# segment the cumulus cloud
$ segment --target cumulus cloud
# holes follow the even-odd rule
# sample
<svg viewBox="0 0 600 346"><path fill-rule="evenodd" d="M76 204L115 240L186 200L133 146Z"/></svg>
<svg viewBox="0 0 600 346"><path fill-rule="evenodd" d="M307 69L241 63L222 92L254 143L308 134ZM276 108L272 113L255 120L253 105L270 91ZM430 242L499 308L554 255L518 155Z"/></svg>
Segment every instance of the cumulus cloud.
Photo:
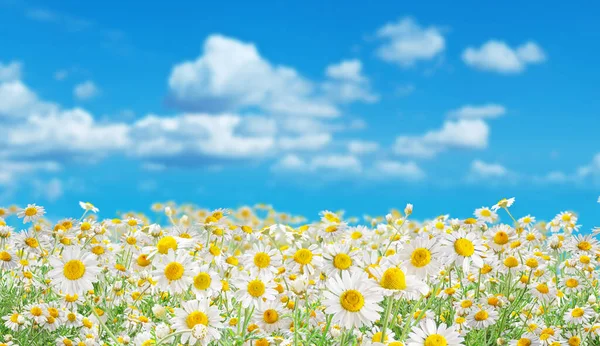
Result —
<svg viewBox="0 0 600 346"><path fill-rule="evenodd" d="M434 156L438 153L447 149L484 149L488 146L489 132L489 126L483 121L479 119L460 119L456 121L445 121L441 129L431 130L420 136L397 136L393 149L396 154L400 155L425 158L430 158Z"/></svg>
<svg viewBox="0 0 600 346"><path fill-rule="evenodd" d="M98 95L100 90L99 89L93 81L88 80L75 86L73 92L75 97L80 100L87 100L92 98Z"/></svg>
<svg viewBox="0 0 600 346"><path fill-rule="evenodd" d="M360 155L369 154L375 152L379 149L379 143L372 141L356 140L352 140L348 142L348 150L351 154Z"/></svg>
<svg viewBox="0 0 600 346"><path fill-rule="evenodd" d="M500 117L506 113L506 110L504 106L496 104L486 104L482 105L466 105L462 107L451 111L447 114L451 117L466 119L488 119Z"/></svg>
<svg viewBox="0 0 600 346"><path fill-rule="evenodd" d="M274 65L261 56L255 45L220 35L210 35L204 43L203 53L196 60L182 62L174 67L169 78L170 100L171 104L179 108L213 112L238 110L249 107L257 107L265 111L276 113L330 117L339 116L339 111L335 105L317 94L315 85L292 68L286 66Z"/></svg>
<svg viewBox="0 0 600 346"><path fill-rule="evenodd" d="M377 37L385 42L377 49L377 55L385 61L399 64L404 67L408 67L413 65L420 60L430 60L441 54L445 48L445 40L439 29L433 26L425 28L421 27L413 18L403 18L396 22L388 23L377 31Z"/></svg>
<svg viewBox="0 0 600 346"><path fill-rule="evenodd" d="M302 171L306 173L325 171L333 171L345 174L355 174L361 172L362 168L362 163L357 157L347 154L324 154L313 156L312 158L304 159L294 154L288 154L276 161L272 168L274 171Z"/></svg>
<svg viewBox="0 0 600 346"><path fill-rule="evenodd" d="M546 60L546 56L543 50L534 42L527 42L513 49L504 42L495 40L490 40L478 48L473 47L469 47L463 52L462 57L463 61L468 65L477 69L497 72L507 74L511 74L523 72L529 64L540 64Z"/></svg>
<svg viewBox="0 0 600 346"><path fill-rule="evenodd" d="M9 82L21 79L22 64L18 61L14 61L7 64L0 63L0 82Z"/></svg>
<svg viewBox="0 0 600 346"><path fill-rule="evenodd" d="M376 178L395 178L412 181L416 181L424 179L426 175L424 171L414 162L402 162L390 160L375 161L371 175Z"/></svg>
<svg viewBox="0 0 600 346"><path fill-rule="evenodd" d="M307 134L299 136L293 137L283 137L279 139L279 145L281 149L288 151L300 151L304 150L313 151L321 149L331 142L332 136L328 133L317 133L313 134Z"/></svg>
<svg viewBox="0 0 600 346"><path fill-rule="evenodd" d="M508 176L509 172L505 167L499 164L495 163L487 163L480 160L476 160L471 163L470 172L473 176L485 178L496 177L496 178Z"/></svg>
<svg viewBox="0 0 600 346"><path fill-rule="evenodd" d="M357 59L345 60L337 64L329 65L326 69L326 74L329 80L323 83L322 87L329 99L333 100L340 103L346 103L358 101L372 103L379 100L379 96L373 93L370 89L370 83L367 77L362 74L362 65L361 61Z"/></svg>
<svg viewBox="0 0 600 346"><path fill-rule="evenodd" d="M61 165L56 162L50 161L31 162L27 161L18 161L7 159L0 159L0 167L3 167L0 171L0 185L8 185L14 183L18 178L28 174L39 172L57 172L61 170Z"/></svg>

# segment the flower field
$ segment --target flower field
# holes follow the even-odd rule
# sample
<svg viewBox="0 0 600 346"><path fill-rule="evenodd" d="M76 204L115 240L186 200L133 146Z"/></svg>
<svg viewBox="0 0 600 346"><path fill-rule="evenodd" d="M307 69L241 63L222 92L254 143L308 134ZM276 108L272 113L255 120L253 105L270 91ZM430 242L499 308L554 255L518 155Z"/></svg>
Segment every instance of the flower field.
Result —
<svg viewBox="0 0 600 346"><path fill-rule="evenodd" d="M323 211L317 222L307 222L304 218L278 212L265 205L229 210L205 210L186 205L154 204L155 216L124 212L119 218L102 220L97 217L98 208L82 202L83 216L47 222L44 207L31 204L24 208L0 208L0 345L131 345L142 346L173 345L315 345L446 346L468 345L555 346L600 345L600 326L598 298L598 265L600 246L595 237L599 230L580 231L576 214L564 211L548 222L542 222L530 215L513 215L510 210L515 199L503 199L495 205L476 209L472 218L454 219L446 215L424 221L411 220L412 204L381 217L345 218L342 212Z"/></svg>

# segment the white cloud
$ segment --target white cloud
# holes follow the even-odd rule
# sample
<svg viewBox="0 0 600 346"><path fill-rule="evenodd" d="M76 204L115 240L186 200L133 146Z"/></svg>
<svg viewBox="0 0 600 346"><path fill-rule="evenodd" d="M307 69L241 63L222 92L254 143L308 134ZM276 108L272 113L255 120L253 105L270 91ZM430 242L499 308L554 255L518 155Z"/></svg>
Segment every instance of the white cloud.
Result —
<svg viewBox="0 0 600 346"><path fill-rule="evenodd" d="M525 70L527 64L538 64L544 62L546 58L545 54L541 48L534 42L527 42L513 49L503 42L495 40L490 40L484 44L479 48L469 47L463 52L462 57L463 61L468 65L481 70L485 70L508 74L513 73L519 73Z"/></svg>
<svg viewBox="0 0 600 346"><path fill-rule="evenodd" d="M37 97L36 94L20 81L17 80L3 83L0 83L0 122L4 119L11 119L26 117L32 114L40 114L55 110L57 107L53 104L40 101Z"/></svg>
<svg viewBox="0 0 600 346"><path fill-rule="evenodd" d="M68 71L63 69L63 70L56 71L54 75L55 80L59 81L63 81L64 80L68 77L69 73Z"/></svg>
<svg viewBox="0 0 600 346"><path fill-rule="evenodd" d="M333 154L329 155L320 155L313 157L310 163L311 170L330 170L343 171L348 173L355 172L360 172L362 169L362 165L359 159L352 155L346 155Z"/></svg>
<svg viewBox="0 0 600 346"><path fill-rule="evenodd" d="M592 180L600 182L600 153L597 153L589 164L587 164L578 168L576 176L581 179L591 178Z"/></svg>
<svg viewBox="0 0 600 346"><path fill-rule="evenodd" d="M388 160L375 161L373 168L372 176L376 178L399 178L404 180L415 181L425 179L425 172L414 162L403 162Z"/></svg>
<svg viewBox="0 0 600 346"><path fill-rule="evenodd" d="M429 131L423 135L419 136L397 136L393 149L396 154L400 155L416 157L429 158L444 150L453 148L458 149L484 149L488 146L489 132L489 127L484 121L477 119L460 119L456 121L445 121L441 129Z"/></svg>
<svg viewBox="0 0 600 346"><path fill-rule="evenodd" d="M360 155L369 154L375 152L379 149L379 143L371 141L357 140L351 140L348 144L348 150L351 154Z"/></svg>
<svg viewBox="0 0 600 346"><path fill-rule="evenodd" d="M362 74L362 64L360 60L356 59L350 60L344 60L337 64L329 65L326 69L326 75L330 78L335 79L352 81L357 82L361 82L365 80L365 78Z"/></svg>
<svg viewBox="0 0 600 346"><path fill-rule="evenodd" d="M8 64L4 64L0 61L0 82L9 82L21 79L22 64L18 61L14 61Z"/></svg>
<svg viewBox="0 0 600 346"><path fill-rule="evenodd" d="M130 130L132 145L130 150L133 155L151 159L165 160L175 164L202 164L210 158L237 159L265 156L274 150L275 142L273 136L243 136L238 133L244 118L234 114L211 115L207 114L184 114L170 117L159 117L155 115L149 115L134 123Z"/></svg>
<svg viewBox="0 0 600 346"><path fill-rule="evenodd" d="M308 115L326 117L333 117L339 115L339 111L335 105L316 94L315 84L300 76L292 67L273 65L261 56L254 44L219 35L210 35L204 43L203 54L193 61L187 61L179 64L174 67L169 78L169 85L171 96L171 102L180 108L207 111L237 110L248 107L258 107L267 112L299 115Z"/></svg>
<svg viewBox="0 0 600 346"><path fill-rule="evenodd" d="M20 161L6 160L0 159L0 167L3 167L0 171L0 185L7 185L14 184L21 176L37 172L57 172L62 168L58 163L51 161L42 161L38 162Z"/></svg>
<svg viewBox="0 0 600 346"><path fill-rule="evenodd" d="M412 66L417 60L430 60L442 53L445 48L445 40L439 29L434 27L422 28L413 18L403 18L396 22L390 23L379 29L377 33L378 37L385 40L384 44L378 48L377 55L385 61L396 63L405 67Z"/></svg>
<svg viewBox="0 0 600 346"><path fill-rule="evenodd" d="M332 138L330 134L326 133L316 133L314 134L306 134L301 136L291 137L283 137L279 139L279 145L283 150L288 151L295 151L306 150L313 151L321 149L331 142Z"/></svg>
<svg viewBox="0 0 600 346"><path fill-rule="evenodd" d="M477 106L475 105L466 105L458 109L450 111L448 114L451 117L466 119L475 119L496 118L501 116L505 114L506 110L504 106L496 104L486 104Z"/></svg>
<svg viewBox="0 0 600 346"><path fill-rule="evenodd" d="M88 80L75 86L74 90L73 92L75 97L80 100L87 100L92 98L98 95L99 94L99 90L95 83L92 81Z"/></svg>
<svg viewBox="0 0 600 346"><path fill-rule="evenodd" d="M39 198L41 197L51 202L55 201L64 195L64 189L63 184L61 180L57 178L53 178L48 181L34 180L33 185L35 198Z"/></svg>
<svg viewBox="0 0 600 346"><path fill-rule="evenodd" d="M362 169L362 165L359 159L353 155L341 154L325 154L313 156L312 158L304 159L294 154L288 154L279 159L271 168L275 171L281 171L296 172L301 171L305 173L316 173L324 171L335 171L339 173L350 174L354 174L359 173Z"/></svg>
<svg viewBox="0 0 600 346"><path fill-rule="evenodd" d="M504 166L496 163L487 163L480 160L476 160L472 162L470 169L471 174L475 177L488 178L496 178L508 176L509 172Z"/></svg>
<svg viewBox="0 0 600 346"><path fill-rule="evenodd" d="M296 171L307 168L306 162L298 156L294 154L287 154L281 158L272 166L272 170L279 171Z"/></svg>

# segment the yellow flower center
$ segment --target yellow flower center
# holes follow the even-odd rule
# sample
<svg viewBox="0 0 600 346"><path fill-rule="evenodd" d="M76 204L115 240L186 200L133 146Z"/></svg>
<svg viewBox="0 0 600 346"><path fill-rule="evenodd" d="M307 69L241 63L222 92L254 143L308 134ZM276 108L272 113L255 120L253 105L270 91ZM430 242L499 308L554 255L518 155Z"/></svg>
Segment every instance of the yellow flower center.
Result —
<svg viewBox="0 0 600 346"><path fill-rule="evenodd" d="M249 294L253 297L257 298L262 296L265 292L265 287L264 283L260 280L256 279L258 280L253 280L248 283L247 288Z"/></svg>
<svg viewBox="0 0 600 346"><path fill-rule="evenodd" d="M184 269L183 265L178 262L172 262L168 264L167 264L164 270L164 274L167 279L171 281L178 280L182 277L184 273Z"/></svg>
<svg viewBox="0 0 600 346"><path fill-rule="evenodd" d="M4 251L0 252L0 260L7 262L11 261L12 260L12 256L7 251Z"/></svg>
<svg viewBox="0 0 600 346"><path fill-rule="evenodd" d="M475 251L473 243L469 240L465 238L460 238L455 241L454 246L456 253L464 257L469 257L473 255Z"/></svg>
<svg viewBox="0 0 600 346"><path fill-rule="evenodd" d="M150 265L151 261L149 260L148 259L146 254L142 254L140 255L139 255L136 262L141 267L145 267L149 265Z"/></svg>
<svg viewBox="0 0 600 346"><path fill-rule="evenodd" d="M345 270L349 268L352 264L352 260L351 257L346 254L340 253L335 256L333 260L333 264L336 269Z"/></svg>
<svg viewBox="0 0 600 346"><path fill-rule="evenodd" d="M400 268L393 267L386 270L383 274L381 280L380 285L384 288L392 290L403 290L407 287L404 273Z"/></svg>
<svg viewBox="0 0 600 346"><path fill-rule="evenodd" d="M264 311L263 315L263 319L266 323L271 324L272 324L278 321L279 320L279 316L277 311L273 309L268 309Z"/></svg>
<svg viewBox="0 0 600 346"><path fill-rule="evenodd" d="M105 248L99 245L98 246L94 246L91 250L95 255L101 255L105 253Z"/></svg>
<svg viewBox="0 0 600 346"><path fill-rule="evenodd" d="M445 337L439 334L431 334L426 338L424 342L424 346L446 346L449 344L448 343Z"/></svg>
<svg viewBox="0 0 600 346"><path fill-rule="evenodd" d="M464 308L468 308L472 306L472 302L469 300L465 300L461 302L461 307Z"/></svg>
<svg viewBox="0 0 600 346"><path fill-rule="evenodd" d="M480 210L482 211L480 212L483 217L490 217L492 215L490 210L488 209L482 209L484 210Z"/></svg>
<svg viewBox="0 0 600 346"><path fill-rule="evenodd" d="M572 310L571 315L573 317L578 318L583 316L584 314L584 310L580 308L576 308Z"/></svg>
<svg viewBox="0 0 600 346"><path fill-rule="evenodd" d="M25 244L30 247L33 248L37 248L39 245L39 243L36 238L28 238L26 239L25 240Z"/></svg>
<svg viewBox="0 0 600 346"><path fill-rule="evenodd" d="M42 315L43 311L40 307L36 306L35 306L30 309L31 316L32 315L38 317Z"/></svg>
<svg viewBox="0 0 600 346"><path fill-rule="evenodd" d="M34 207L27 207L24 212L26 216L31 217L36 215L37 213L37 209Z"/></svg>
<svg viewBox="0 0 600 346"><path fill-rule="evenodd" d="M480 311L479 311L474 315L474 319L477 321L484 321L488 319L489 315L487 311L483 310Z"/></svg>
<svg viewBox="0 0 600 346"><path fill-rule="evenodd" d="M537 268L539 266L539 262L534 258L530 258L525 261L526 266L527 266L531 268Z"/></svg>
<svg viewBox="0 0 600 346"><path fill-rule="evenodd" d="M135 245L137 243L137 239L135 237L131 236L128 236L126 240L127 244L131 245Z"/></svg>
<svg viewBox="0 0 600 346"><path fill-rule="evenodd" d="M498 231L494 236L494 242L499 245L504 245L508 243L509 239L508 235L507 233L503 231Z"/></svg>
<svg viewBox="0 0 600 346"><path fill-rule="evenodd" d="M592 247L591 243L587 241L582 241L578 243L577 247L581 250L585 251L589 251Z"/></svg>
<svg viewBox="0 0 600 346"><path fill-rule="evenodd" d="M578 287L579 283L577 279L571 278L570 277L565 283L567 287L572 288Z"/></svg>
<svg viewBox="0 0 600 346"><path fill-rule="evenodd" d="M412 252L411 257L411 264L416 267L420 268L425 266L431 262L431 252L426 248L417 248Z"/></svg>
<svg viewBox="0 0 600 346"><path fill-rule="evenodd" d="M51 316L55 318L59 317L59 311L55 308L52 307L48 308L48 314Z"/></svg>
<svg viewBox="0 0 600 346"><path fill-rule="evenodd" d="M271 260L269 255L263 252L259 252L255 254L254 259L254 264L259 268L264 269L262 268L267 268L270 264Z"/></svg>
<svg viewBox="0 0 600 346"><path fill-rule="evenodd" d="M513 256L510 256L505 259L504 260L503 262L506 267L511 268L517 267L519 264L519 262L517 258Z"/></svg>
<svg viewBox="0 0 600 346"><path fill-rule="evenodd" d="M202 324L206 326L208 325L208 317L203 312L199 311L195 311L191 313L186 317L186 324L189 329L191 329L195 326L199 324Z"/></svg>
<svg viewBox="0 0 600 346"><path fill-rule="evenodd" d="M313 255L311 251L307 249L299 249L294 255L294 261L302 265L306 265L310 263L311 263Z"/></svg>
<svg viewBox="0 0 600 346"><path fill-rule="evenodd" d="M169 249L171 249L175 251L178 247L177 242L174 237L170 236L166 236L166 237L161 238L157 244L157 248L159 253L163 254L167 254Z"/></svg>
<svg viewBox="0 0 600 346"><path fill-rule="evenodd" d="M569 346L579 346L581 343L581 339L577 336L571 336L573 337L569 338L567 342Z"/></svg>
<svg viewBox="0 0 600 346"><path fill-rule="evenodd" d="M543 294L547 294L549 293L549 289L547 285L543 283L536 286L537 291Z"/></svg>
<svg viewBox="0 0 600 346"><path fill-rule="evenodd" d="M194 277L194 279L193 283L195 288L199 290L205 290L210 286L211 282L211 278L209 274L205 272L200 273Z"/></svg>
<svg viewBox="0 0 600 346"><path fill-rule="evenodd" d="M353 312L357 312L361 310L364 305L364 297L359 291L355 290L347 290L341 294L340 299L340 303L343 308L348 311Z"/></svg>
<svg viewBox="0 0 600 346"><path fill-rule="evenodd" d="M530 339L526 338L522 338L518 340L516 345L519 346L529 346L533 343L532 342Z"/></svg>
<svg viewBox="0 0 600 346"><path fill-rule="evenodd" d="M77 280L83 277L85 273L86 269L84 263L79 260L71 260L64 264L63 273L66 278L70 280Z"/></svg>

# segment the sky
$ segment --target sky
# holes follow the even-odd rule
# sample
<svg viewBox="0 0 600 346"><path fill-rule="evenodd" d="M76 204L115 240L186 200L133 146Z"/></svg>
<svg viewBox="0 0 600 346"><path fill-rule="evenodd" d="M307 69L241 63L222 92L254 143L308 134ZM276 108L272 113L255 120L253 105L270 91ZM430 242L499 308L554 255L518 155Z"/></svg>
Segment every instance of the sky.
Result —
<svg viewBox="0 0 600 346"><path fill-rule="evenodd" d="M363 1L238 1L198 2L78 1L44 2L0 0L0 205L36 203L45 206L52 217L78 216L78 200L93 202L107 218L122 210L147 210L153 202L170 200L212 208L233 208L258 202L272 204L276 209L313 218L323 209L344 210L351 215L380 215L413 202L415 217L423 219L443 214L466 218L481 206L490 206L503 197L516 197L516 217L530 213L545 220L566 209L578 212L585 229L596 225L600 190L600 99L599 90L600 29L596 19L600 4L586 1L577 5L536 1L492 3L476 1L440 2L377 2L377 6Z"/></svg>

